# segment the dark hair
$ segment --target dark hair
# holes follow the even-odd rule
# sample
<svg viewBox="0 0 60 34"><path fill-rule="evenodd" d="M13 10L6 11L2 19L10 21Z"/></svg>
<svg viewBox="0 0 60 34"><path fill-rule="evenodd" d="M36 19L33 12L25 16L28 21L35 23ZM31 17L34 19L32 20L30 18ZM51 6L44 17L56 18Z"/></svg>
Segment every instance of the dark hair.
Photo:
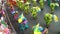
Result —
<svg viewBox="0 0 60 34"><path fill-rule="evenodd" d="M1 22L0 24L1 26Z"/></svg>

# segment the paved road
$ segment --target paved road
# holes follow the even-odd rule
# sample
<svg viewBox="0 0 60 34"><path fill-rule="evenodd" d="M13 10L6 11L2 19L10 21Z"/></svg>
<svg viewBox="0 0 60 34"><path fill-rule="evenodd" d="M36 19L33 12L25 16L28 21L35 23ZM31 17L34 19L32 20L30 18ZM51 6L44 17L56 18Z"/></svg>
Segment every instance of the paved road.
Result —
<svg viewBox="0 0 60 34"><path fill-rule="evenodd" d="M31 15L28 15L24 14L24 16L28 19L29 23L29 28L26 30L22 32L20 31L19 30L17 26L18 26L18 23L14 20L12 15L10 13L9 9L7 9L7 13L8 11L7 15L8 14L12 24L14 27L17 33L18 34L31 34L32 30L32 28L31 30L32 26L37 25L35 24L40 23L41 26L45 27L44 14L48 13L49 11L50 13L50 8L46 5L45 4L44 10L42 12L38 13L37 17L38 15L38 18L37 19L33 19L29 16ZM59 6L55 11L54 14L56 14L59 18L59 22L57 23L54 22L54 21L51 23L49 29L48 27L49 31L49 34L58 34L56 33L60 31L60 8ZM18 10L20 14L24 11L22 10L21 10L16 7L15 6L15 10Z"/></svg>

